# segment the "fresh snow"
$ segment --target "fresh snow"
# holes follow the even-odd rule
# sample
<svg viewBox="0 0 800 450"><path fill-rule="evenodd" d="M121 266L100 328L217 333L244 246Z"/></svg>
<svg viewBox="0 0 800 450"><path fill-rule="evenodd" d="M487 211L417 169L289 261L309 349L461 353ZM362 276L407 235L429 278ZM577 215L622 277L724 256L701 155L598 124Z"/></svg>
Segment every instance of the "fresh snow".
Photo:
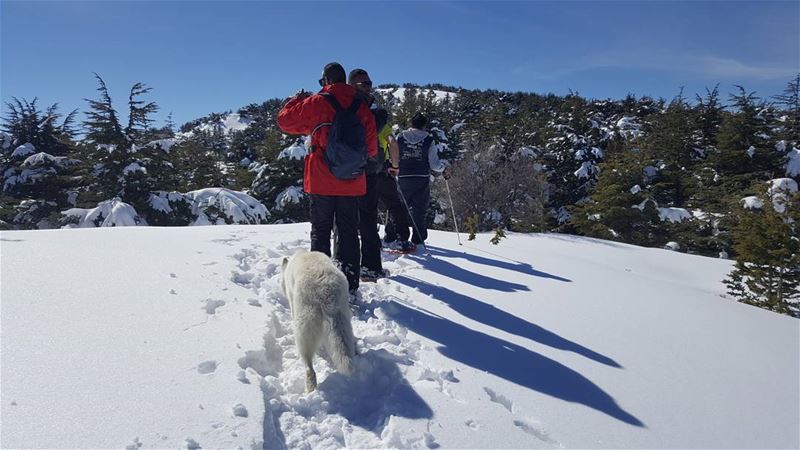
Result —
<svg viewBox="0 0 800 450"><path fill-rule="evenodd" d="M236 113L231 113L221 119L217 122L207 123L203 123L196 128L201 131L211 132L218 130L227 135L234 131L241 131L247 128L252 123L251 119L242 116Z"/></svg>
<svg viewBox="0 0 800 450"><path fill-rule="evenodd" d="M770 186L767 192L769 194L776 212L781 213L785 212L787 204L790 200L790 195L798 192L798 183L794 180L790 178L777 178L769 181Z"/></svg>
<svg viewBox="0 0 800 450"><path fill-rule="evenodd" d="M584 161L579 169L574 172L575 176L580 179L584 178L588 178L599 170L597 168L593 163L589 161Z"/></svg>
<svg viewBox="0 0 800 450"><path fill-rule="evenodd" d="M303 188L298 186L290 186L280 193L275 199L276 209L281 210L289 204L295 204L299 203L304 194L303 192Z"/></svg>
<svg viewBox="0 0 800 450"><path fill-rule="evenodd" d="M237 224L255 224L264 223L270 215L266 207L254 198L244 193L224 188L207 188L186 193L185 195L192 203L192 212L199 217L193 225L218 225L225 224L225 217ZM215 209L222 212L222 216L218 217L210 211Z"/></svg>
<svg viewBox="0 0 800 450"><path fill-rule="evenodd" d="M778 178L769 181L770 186L768 189L768 193L772 195L783 192L784 193L794 193L798 192L798 183L794 180L790 178Z"/></svg>
<svg viewBox="0 0 800 450"><path fill-rule="evenodd" d="M452 99L458 95L452 92L432 89L421 89L415 89L417 95L421 94L426 98L432 91L433 95L433 102L439 103L449 98ZM375 90L384 95L389 95L399 101L403 102L408 94L409 90L401 87L402 88L380 88Z"/></svg>
<svg viewBox="0 0 800 450"><path fill-rule="evenodd" d="M5 150L9 148L13 145L14 140L12 135L8 133L1 131L0 132L0 148L1 150Z"/></svg>
<svg viewBox="0 0 800 450"><path fill-rule="evenodd" d="M280 288L281 259L308 245L308 223L288 225L150 228L146 227L0 232L2 259L0 430L3 448L507 448L798 448L799 320L725 299L723 280L733 262L568 235L512 233L495 247L484 233L460 247L453 233L430 231L428 255L383 255L392 277L360 287L361 304L353 321L360 351L351 377L335 373L322 357L315 360L320 389L304 394L304 366L297 358L288 306Z"/></svg>
<svg viewBox="0 0 800 450"><path fill-rule="evenodd" d="M759 209L763 208L763 201L756 196L749 196L741 199L742 206L746 209Z"/></svg>
<svg viewBox="0 0 800 450"><path fill-rule="evenodd" d="M234 113L228 115L222 122L226 134L229 134L231 130L241 131L249 127L252 122L252 120L248 118L239 115L239 114Z"/></svg>
<svg viewBox="0 0 800 450"><path fill-rule="evenodd" d="M33 144L29 143L24 144L19 146L10 154L11 158L21 158L35 153L35 148ZM10 141L4 141L4 145Z"/></svg>
<svg viewBox="0 0 800 450"><path fill-rule="evenodd" d="M668 221L674 223L678 223L692 218L693 216L689 211L683 208L667 207L659 207L658 210L659 216L661 221Z"/></svg>
<svg viewBox="0 0 800 450"><path fill-rule="evenodd" d="M785 168L786 170L786 175L792 177L800 177L800 149L794 148L787 153Z"/></svg>
<svg viewBox="0 0 800 450"><path fill-rule="evenodd" d="M146 147L159 148L165 152L169 153L172 147L179 143L183 140L179 138L169 138L167 139L162 139L156 140L149 142L145 145Z"/></svg>
<svg viewBox="0 0 800 450"><path fill-rule="evenodd" d="M165 213L171 213L174 209L170 206L170 202L189 201L184 195L178 192L157 191L155 192L151 192L149 202L150 207L158 211Z"/></svg>
<svg viewBox="0 0 800 450"><path fill-rule="evenodd" d="M64 228L82 228L105 227L128 226L146 225L145 221L139 217L133 206L121 201L118 197L111 200L101 202L94 208L89 209L79 208L74 208L64 211L63 215L76 219L76 223L64 226Z"/></svg>
<svg viewBox="0 0 800 450"><path fill-rule="evenodd" d="M54 156L44 152L39 152L26 158L21 165L21 167L26 167L33 168L45 166L54 165L62 168L72 166L78 164L80 161L61 156Z"/></svg>
<svg viewBox="0 0 800 450"><path fill-rule="evenodd" d="M134 162L129 164L123 169L123 173L124 175L128 175L132 173L140 172L146 174L147 172L148 171L137 162Z"/></svg>
<svg viewBox="0 0 800 450"><path fill-rule="evenodd" d="M306 136L301 140L296 141L286 148L281 151L278 156L278 159L287 158L301 160L303 160L309 152L310 140L310 136Z"/></svg>

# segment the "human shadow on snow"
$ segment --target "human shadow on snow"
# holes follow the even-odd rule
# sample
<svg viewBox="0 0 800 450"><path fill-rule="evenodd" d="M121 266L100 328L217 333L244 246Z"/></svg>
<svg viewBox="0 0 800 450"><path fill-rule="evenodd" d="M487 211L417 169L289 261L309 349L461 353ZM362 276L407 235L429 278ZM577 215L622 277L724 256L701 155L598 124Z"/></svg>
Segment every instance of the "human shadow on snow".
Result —
<svg viewBox="0 0 800 450"><path fill-rule="evenodd" d="M388 316L399 324L442 345L437 349L445 356L477 369L487 372L519 385L565 401L582 404L633 426L644 427L644 423L620 407L610 395L581 374L551 359L520 346L471 329L438 316L393 301L383 302L382 307Z"/></svg>
<svg viewBox="0 0 800 450"><path fill-rule="evenodd" d="M433 256L438 256L450 258L462 258L475 263L494 267L506 270L513 271L532 276L566 282L571 282L571 280L566 278L540 271L535 269L529 264L516 261L497 255L500 258L509 259L506 261L489 258L464 252L458 252L437 247L427 246L429 253ZM438 273L456 278L472 284L474 280L470 276L463 279L457 277L460 271L467 272L467 271L456 266L451 263L435 258L429 259L420 259L420 263L425 267ZM455 267L457 271L448 271L450 266ZM531 290L524 286L525 289L516 289L519 290ZM470 274L477 275L470 271ZM486 278L482 275L479 276Z"/></svg>
<svg viewBox="0 0 800 450"><path fill-rule="evenodd" d="M403 275L393 276L392 280L418 290L423 293L431 296L435 299L445 302L451 308L466 317L506 332L558 349L572 352L606 365L617 368L621 368L620 364L610 358L560 336L544 328L505 311L492 305L443 287L434 285L421 280Z"/></svg>
<svg viewBox="0 0 800 450"><path fill-rule="evenodd" d="M530 291L529 287L523 284L506 281L499 278L485 275L470 271L445 260L438 258L428 258L411 255L410 258L419 263L425 269L453 279L455 279L480 288L505 292L526 291Z"/></svg>
<svg viewBox="0 0 800 450"><path fill-rule="evenodd" d="M330 374L318 387L328 403L328 412L338 414L348 419L350 423L372 431L380 435L390 415L412 419L428 419L433 417L433 412L430 407L405 379L398 365L411 363L382 349L368 351L355 357L352 375L347 376L337 373Z"/></svg>

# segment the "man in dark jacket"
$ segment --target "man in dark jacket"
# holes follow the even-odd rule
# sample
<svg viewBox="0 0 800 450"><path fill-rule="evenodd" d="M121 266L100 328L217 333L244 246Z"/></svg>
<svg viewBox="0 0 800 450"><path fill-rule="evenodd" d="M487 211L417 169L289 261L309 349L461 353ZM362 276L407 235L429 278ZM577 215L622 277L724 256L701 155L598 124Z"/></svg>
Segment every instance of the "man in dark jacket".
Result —
<svg viewBox="0 0 800 450"><path fill-rule="evenodd" d="M431 173L443 173L446 178L450 177L446 166L438 157L437 149L430 134L424 130L428 122L428 118L419 112L411 118L411 128L402 132L397 139L400 157L399 185L410 214L412 220L413 230L411 244L403 243L402 250L410 250L427 239L427 224L426 220L427 210L430 199L430 181Z"/></svg>
<svg viewBox="0 0 800 450"><path fill-rule="evenodd" d="M290 99L280 112L277 119L278 126L287 134L306 135L311 134L311 150L304 161L304 189L310 196L311 236L311 250L331 255L330 241L334 223L338 231L336 255L347 278L351 294L357 290L359 281L358 198L366 193L366 178L364 174L351 179L340 179L332 174L324 158L332 122L337 112L331 101L323 96L333 96L343 110L349 108L354 101L361 101L356 113L364 128L368 156L375 157L377 150L377 136L374 119L367 103L357 99L357 91L346 83L346 75L343 67L337 63L331 63L325 66L320 83L322 88L319 93L312 95L301 93Z"/></svg>
<svg viewBox="0 0 800 450"><path fill-rule="evenodd" d="M348 76L348 83L355 87L364 100L372 106L371 110L375 118L378 135L378 152L375 159L368 161L366 173L366 194L359 199L359 232L361 236L361 275L363 280L374 280L387 275L382 266L380 237L378 233L378 202L380 191L378 183L384 178L388 177L390 172L393 177L397 175L399 158L397 145L391 134L391 130L388 124L388 113L384 108L374 105L374 98L372 94L372 82L367 72L363 69L353 69ZM392 212L396 214L402 211L395 183L393 195L396 203ZM391 209L390 203L384 198L384 202ZM394 177L390 179L394 185Z"/></svg>

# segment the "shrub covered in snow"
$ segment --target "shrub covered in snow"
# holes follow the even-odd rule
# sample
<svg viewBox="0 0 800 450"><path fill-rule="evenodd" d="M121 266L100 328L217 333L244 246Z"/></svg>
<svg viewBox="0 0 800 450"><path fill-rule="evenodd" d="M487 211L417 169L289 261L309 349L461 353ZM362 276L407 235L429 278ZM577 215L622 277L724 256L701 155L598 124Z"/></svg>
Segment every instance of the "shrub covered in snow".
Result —
<svg viewBox="0 0 800 450"><path fill-rule="evenodd" d="M192 199L185 195L178 192L155 191L157 192L151 192L146 212L144 212L150 225L157 226L182 226L189 225L197 218L192 207Z"/></svg>
<svg viewBox="0 0 800 450"><path fill-rule="evenodd" d="M208 188L186 193L186 197L192 201L192 211L196 218L192 225L248 224L267 224L270 214L265 206L252 197L244 193L223 188Z"/></svg>
<svg viewBox="0 0 800 450"><path fill-rule="evenodd" d="M147 225L147 223L137 212L132 206L123 202L118 198L99 203L95 208L86 209L84 208L74 208L67 210L62 213L64 216L62 228L84 228L103 227Z"/></svg>

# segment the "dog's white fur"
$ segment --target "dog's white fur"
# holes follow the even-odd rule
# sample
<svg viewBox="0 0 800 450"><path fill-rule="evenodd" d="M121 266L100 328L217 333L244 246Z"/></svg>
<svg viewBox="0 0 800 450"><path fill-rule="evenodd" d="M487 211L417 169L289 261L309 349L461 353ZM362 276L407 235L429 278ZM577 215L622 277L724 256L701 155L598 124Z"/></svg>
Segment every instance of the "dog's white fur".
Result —
<svg viewBox="0 0 800 450"><path fill-rule="evenodd" d="M355 340L352 329L347 278L334 264L328 256L320 252L311 252L303 250L288 258L284 258L282 265L282 287L291 307L295 341L299 353L306 366L306 391L311 392L317 387L316 374L313 368L313 358L326 336L326 348L336 370L344 374L351 374L355 349Z"/></svg>

